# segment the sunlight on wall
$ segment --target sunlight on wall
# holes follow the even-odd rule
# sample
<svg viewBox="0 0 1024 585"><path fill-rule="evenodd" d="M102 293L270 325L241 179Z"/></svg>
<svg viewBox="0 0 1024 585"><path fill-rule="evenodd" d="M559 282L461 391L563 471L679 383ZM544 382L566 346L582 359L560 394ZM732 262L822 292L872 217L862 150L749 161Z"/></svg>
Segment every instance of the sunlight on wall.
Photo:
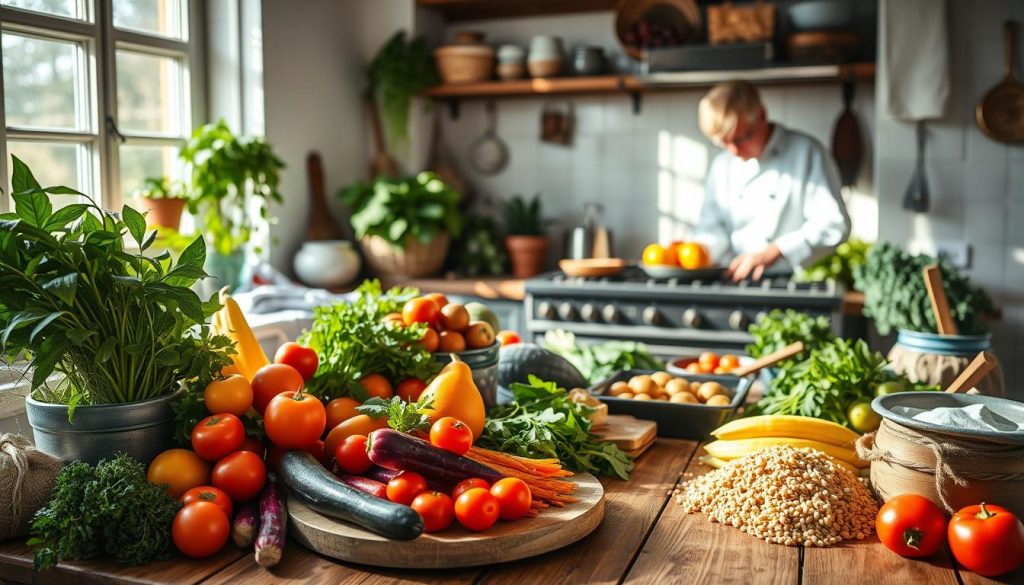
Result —
<svg viewBox="0 0 1024 585"><path fill-rule="evenodd" d="M1024 248L1020 247L1015 247L1012 252L1012 257L1015 262L1020 265L1023 270L1024 268Z"/></svg>
<svg viewBox="0 0 1024 585"><path fill-rule="evenodd" d="M657 241L664 243L688 237L697 223L704 196L704 187L710 156L707 144L683 135L674 135L668 131L663 130L658 132L658 208Z"/></svg>
<svg viewBox="0 0 1024 585"><path fill-rule="evenodd" d="M862 192L853 187L844 198L852 224L851 237L865 241L872 242L876 241L878 237L878 200L873 194Z"/></svg>

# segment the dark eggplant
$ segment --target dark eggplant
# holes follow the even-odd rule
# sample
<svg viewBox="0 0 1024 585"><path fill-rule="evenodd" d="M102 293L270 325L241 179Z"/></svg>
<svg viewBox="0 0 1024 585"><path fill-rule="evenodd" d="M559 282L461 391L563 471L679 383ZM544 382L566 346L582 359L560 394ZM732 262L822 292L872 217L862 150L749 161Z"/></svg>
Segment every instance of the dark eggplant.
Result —
<svg viewBox="0 0 1024 585"><path fill-rule="evenodd" d="M392 429L379 429L369 434L367 441L368 456L371 462L387 469L413 471L442 483L455 483L475 476L492 484L503 477L498 471L470 459L436 447L426 441Z"/></svg>
<svg viewBox="0 0 1024 585"><path fill-rule="evenodd" d="M387 469L374 464L362 475L372 480L386 484L401 472L398 470ZM457 482L443 481L438 480L430 475L422 474L426 481L429 489L433 491L438 491L449 494Z"/></svg>

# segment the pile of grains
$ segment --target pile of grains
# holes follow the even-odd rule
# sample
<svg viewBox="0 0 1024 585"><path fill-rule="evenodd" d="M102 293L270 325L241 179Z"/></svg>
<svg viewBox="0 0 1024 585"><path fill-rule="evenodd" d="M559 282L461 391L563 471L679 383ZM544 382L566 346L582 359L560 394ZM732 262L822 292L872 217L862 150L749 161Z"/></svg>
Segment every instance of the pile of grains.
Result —
<svg viewBox="0 0 1024 585"><path fill-rule="evenodd" d="M735 460L718 469L687 482L676 496L677 502L685 507L687 512L705 512L710 520L735 527L767 542L786 545L827 546L836 544L844 540L863 539L873 532L878 506L865 485L850 471L833 462L828 455L812 449L775 445Z"/></svg>

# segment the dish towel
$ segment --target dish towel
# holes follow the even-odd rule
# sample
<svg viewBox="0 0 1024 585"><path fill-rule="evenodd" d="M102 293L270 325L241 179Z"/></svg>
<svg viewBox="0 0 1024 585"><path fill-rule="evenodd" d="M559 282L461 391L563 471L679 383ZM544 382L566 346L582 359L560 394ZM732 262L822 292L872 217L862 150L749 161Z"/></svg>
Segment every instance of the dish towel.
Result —
<svg viewBox="0 0 1024 585"><path fill-rule="evenodd" d="M940 118L944 116L950 97L950 53L948 31L947 0L882 0L880 8L880 76L887 81L886 93L883 97L887 113L894 118L908 122Z"/></svg>

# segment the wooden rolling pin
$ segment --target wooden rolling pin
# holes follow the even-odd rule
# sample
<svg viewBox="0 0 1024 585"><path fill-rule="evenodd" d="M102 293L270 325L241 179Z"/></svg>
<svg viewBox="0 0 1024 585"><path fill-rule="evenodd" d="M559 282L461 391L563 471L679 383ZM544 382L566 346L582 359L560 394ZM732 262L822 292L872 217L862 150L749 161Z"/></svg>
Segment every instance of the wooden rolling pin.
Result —
<svg viewBox="0 0 1024 585"><path fill-rule="evenodd" d="M950 385L945 391L949 393L954 393L965 392L973 388L996 367L997 363L995 356L988 352L982 350Z"/></svg>
<svg viewBox="0 0 1024 585"><path fill-rule="evenodd" d="M757 372L798 354L804 350L804 343L800 340L765 356L763 356L747 366L742 366L733 370L731 374L739 377L743 377Z"/></svg>
<svg viewBox="0 0 1024 585"><path fill-rule="evenodd" d="M936 320L939 334L944 335L958 335L958 330L950 312L947 296L944 290L941 273L937 264L933 264L924 268L923 272L926 286Z"/></svg>

